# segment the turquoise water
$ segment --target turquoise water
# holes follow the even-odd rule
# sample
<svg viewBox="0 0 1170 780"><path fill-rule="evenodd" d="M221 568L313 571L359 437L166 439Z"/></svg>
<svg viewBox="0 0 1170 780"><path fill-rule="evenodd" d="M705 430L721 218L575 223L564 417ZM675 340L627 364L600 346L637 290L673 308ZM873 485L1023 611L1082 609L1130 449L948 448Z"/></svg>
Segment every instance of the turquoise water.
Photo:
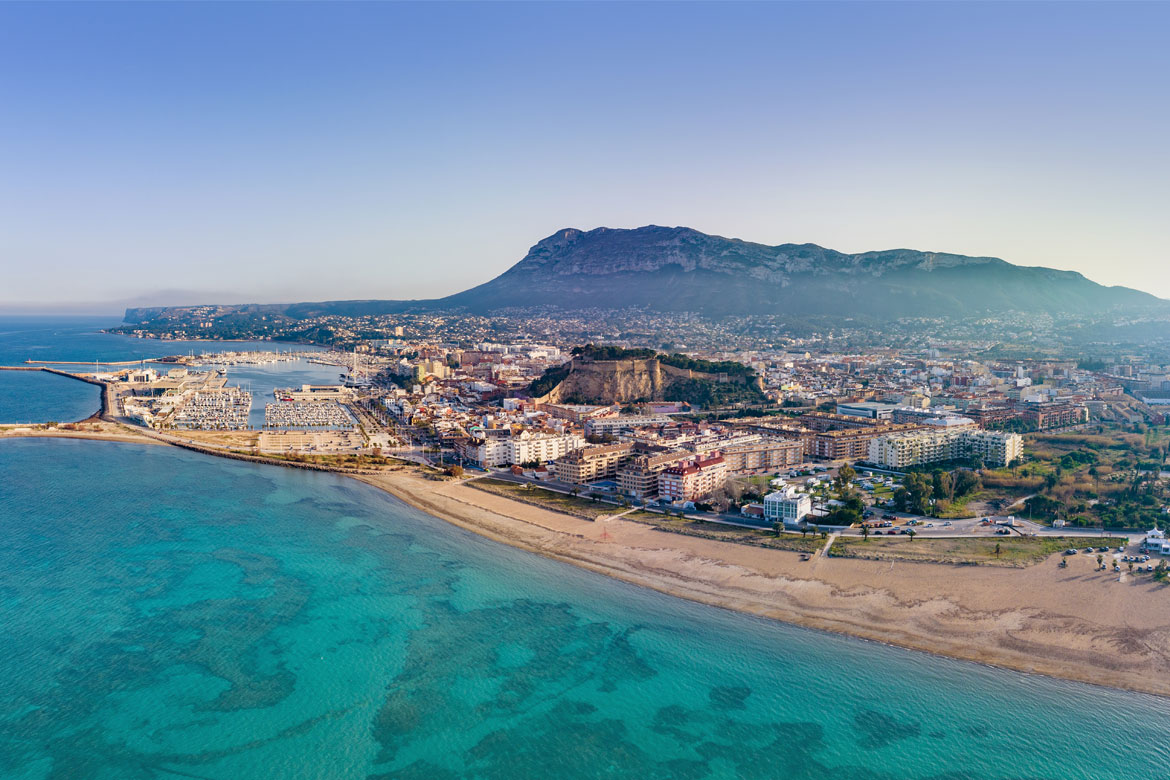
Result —
<svg viewBox="0 0 1170 780"><path fill-rule="evenodd" d="M96 386L73 379L38 371L0 371L0 423L37 423L50 421L73 422L89 417L100 410L100 389Z"/></svg>
<svg viewBox="0 0 1170 780"><path fill-rule="evenodd" d="M0 778L600 778L983 779L1164 778L1170 775L1170 701L1006 672L794 628L674 599L483 540L409 508L372 488L332 475L250 465L159 447L76 441L10 440L0 444Z"/></svg>

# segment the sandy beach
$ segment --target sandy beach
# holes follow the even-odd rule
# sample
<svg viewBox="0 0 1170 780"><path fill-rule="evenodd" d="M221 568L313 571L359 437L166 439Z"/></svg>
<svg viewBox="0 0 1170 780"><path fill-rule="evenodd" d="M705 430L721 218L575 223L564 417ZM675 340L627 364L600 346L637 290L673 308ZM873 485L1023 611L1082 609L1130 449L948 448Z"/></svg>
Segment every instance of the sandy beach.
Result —
<svg viewBox="0 0 1170 780"><path fill-rule="evenodd" d="M66 438L160 445L165 443L120 424L102 421L89 420L81 423L77 423L73 429L61 428L45 428L34 425L12 425L0 426L0 438Z"/></svg>
<svg viewBox="0 0 1170 780"><path fill-rule="evenodd" d="M1064 570L1052 559L1030 567L960 566L820 557L804 562L797 553L728 543L658 531L646 525L618 518L591 522L481 491L457 481L428 480L412 470L355 476L431 514L489 538L672 595L787 622L957 658L1078 681L1170 696L1170 599L1163 586L1141 578L1096 571L1089 556L1074 556Z"/></svg>

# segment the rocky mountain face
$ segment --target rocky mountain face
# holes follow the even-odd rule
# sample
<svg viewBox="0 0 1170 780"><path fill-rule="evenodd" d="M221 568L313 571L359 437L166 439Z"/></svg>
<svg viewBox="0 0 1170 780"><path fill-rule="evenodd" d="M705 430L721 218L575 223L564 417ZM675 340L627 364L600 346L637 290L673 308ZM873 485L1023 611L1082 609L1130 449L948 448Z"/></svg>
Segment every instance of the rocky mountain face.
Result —
<svg viewBox="0 0 1170 780"><path fill-rule="evenodd" d="M901 249L848 254L810 244L765 245L704 234L689 228L651 226L635 229L562 230L536 244L524 259L492 281L442 301L480 311L542 302L567 308L621 308L629 306L662 311L693 311L709 315L790 313L801 316L967 316L984 312L1097 313L1128 306L1168 306L1167 302L1134 290L1099 285L1074 272L1012 265L1000 259Z"/></svg>
<svg viewBox="0 0 1170 780"><path fill-rule="evenodd" d="M910 266L924 270L1004 262L993 258L975 258L958 255L899 250L849 255L812 244L770 246L704 234L690 228L649 226L633 230L597 229L588 232L575 229L562 230L536 244L524 259L504 275L553 275L563 277L582 275L599 276L630 273L652 273L673 267L685 272L705 271L728 274L740 274L772 284L788 284L794 276L805 274L881 274Z"/></svg>
<svg viewBox="0 0 1170 780"><path fill-rule="evenodd" d="M299 319L330 314L355 315L391 314L408 310L464 310L476 313L540 306L570 310L632 308L666 312L692 312L715 317L732 314L786 314L801 317L876 319L904 317L959 317L1016 312L1087 316L1170 312L1170 303L1130 288L1100 286L1075 272L1012 265L1000 259L902 249L846 254L812 244L765 245L705 234L686 227L649 226L635 229L561 230L537 243L522 260L492 281L445 298L423 301L342 301L265 306L216 307L244 315L275 314ZM166 309L127 310L128 323L168 316Z"/></svg>

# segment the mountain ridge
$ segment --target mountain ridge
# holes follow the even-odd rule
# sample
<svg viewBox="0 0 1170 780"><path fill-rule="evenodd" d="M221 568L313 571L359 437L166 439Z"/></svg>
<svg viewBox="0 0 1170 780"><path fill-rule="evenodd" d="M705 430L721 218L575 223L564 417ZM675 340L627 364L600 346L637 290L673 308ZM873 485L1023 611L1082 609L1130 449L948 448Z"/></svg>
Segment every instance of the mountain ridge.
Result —
<svg viewBox="0 0 1170 780"><path fill-rule="evenodd" d="M597 228L590 230L563 228L534 244L520 261L488 282L442 298L421 300L358 300L216 307L240 314L278 314L300 319L314 316L391 314L414 310L464 310L474 313L539 306L564 309L637 308L665 312L692 312L709 315L793 313L802 316L832 316L850 311L868 317L953 317L1012 311L1097 315L1125 307L1170 312L1170 302L1131 288L1099 285L1077 272L1012 264L1002 259L906 249L891 249L850 254L808 243L768 245L703 233L692 228L651 226L631 229ZM127 322L140 322L199 307L141 307L126 310Z"/></svg>

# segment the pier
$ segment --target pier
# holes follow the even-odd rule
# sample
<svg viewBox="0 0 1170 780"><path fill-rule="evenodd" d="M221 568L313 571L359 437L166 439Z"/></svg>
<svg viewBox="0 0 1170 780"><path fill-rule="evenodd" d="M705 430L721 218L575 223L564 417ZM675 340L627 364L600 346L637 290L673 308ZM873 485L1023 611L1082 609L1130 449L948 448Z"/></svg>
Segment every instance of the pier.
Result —
<svg viewBox="0 0 1170 780"><path fill-rule="evenodd" d="M147 363L174 362L175 357L168 357L130 360L128 361L43 361L28 359L24 363L41 366L58 365L103 366L129 366Z"/></svg>

